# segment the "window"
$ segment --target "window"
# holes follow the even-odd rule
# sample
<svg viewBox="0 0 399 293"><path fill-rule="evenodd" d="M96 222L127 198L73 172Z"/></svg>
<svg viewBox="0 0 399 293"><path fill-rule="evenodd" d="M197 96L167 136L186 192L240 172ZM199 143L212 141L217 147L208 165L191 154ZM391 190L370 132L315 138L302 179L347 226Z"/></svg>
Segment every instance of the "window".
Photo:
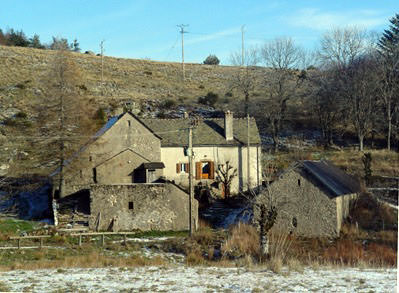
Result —
<svg viewBox="0 0 399 293"><path fill-rule="evenodd" d="M301 181L302 180L298 179L298 186L301 186Z"/></svg>
<svg viewBox="0 0 399 293"><path fill-rule="evenodd" d="M129 119L128 121L128 127L132 126L131 125L131 121Z"/></svg>
<svg viewBox="0 0 399 293"><path fill-rule="evenodd" d="M292 226L295 228L297 228L297 218L295 217L293 217L292 222Z"/></svg>
<svg viewBox="0 0 399 293"><path fill-rule="evenodd" d="M80 178L83 178L83 175L82 170L79 170Z"/></svg>
<svg viewBox="0 0 399 293"><path fill-rule="evenodd" d="M176 173L178 174L183 173L187 173L188 175L189 171L189 163L177 163L176 166Z"/></svg>
<svg viewBox="0 0 399 293"><path fill-rule="evenodd" d="M200 162L196 162L196 178L197 180L204 179L214 179L214 162L210 161L204 161Z"/></svg>
<svg viewBox="0 0 399 293"><path fill-rule="evenodd" d="M89 156L89 160L91 163L92 159L92 156Z"/></svg>
<svg viewBox="0 0 399 293"><path fill-rule="evenodd" d="M134 203L133 202L129 202L128 205L129 210L133 210L134 208Z"/></svg>
<svg viewBox="0 0 399 293"><path fill-rule="evenodd" d="M96 168L91 169L93 170L93 182L96 183L97 183L97 175Z"/></svg>

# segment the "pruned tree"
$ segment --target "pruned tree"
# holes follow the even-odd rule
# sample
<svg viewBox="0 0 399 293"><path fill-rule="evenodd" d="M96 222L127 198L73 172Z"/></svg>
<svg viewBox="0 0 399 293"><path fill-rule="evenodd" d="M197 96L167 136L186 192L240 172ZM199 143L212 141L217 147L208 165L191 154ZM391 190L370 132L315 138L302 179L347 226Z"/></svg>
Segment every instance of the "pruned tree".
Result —
<svg viewBox="0 0 399 293"><path fill-rule="evenodd" d="M242 52L236 52L232 53L230 58L231 64L236 66L240 66L232 77L230 88L233 90L236 90L243 94L245 103L244 110L245 115L249 115L249 102L250 96L253 91L255 87L256 82L254 74L250 68L258 64L259 60L258 52L256 48L252 48L245 51L244 56L242 56Z"/></svg>
<svg viewBox="0 0 399 293"><path fill-rule="evenodd" d="M230 190L231 184L233 180L237 175L237 168L235 168L231 165L229 161L228 162L227 160L225 164L219 164L216 171L217 176L216 177L216 181L222 184L222 186L224 193L224 195L227 199L230 195Z"/></svg>
<svg viewBox="0 0 399 293"><path fill-rule="evenodd" d="M271 69L266 74L264 80L264 85L268 98L265 102L262 111L266 119L271 131L274 146L274 150L278 151L279 137L283 123L286 118L287 110L287 103L298 95L298 91L303 84L306 78L306 72L296 70L301 67L305 59L305 51L300 47L295 45L292 39L288 38L278 38L265 44L261 49L262 62Z"/></svg>

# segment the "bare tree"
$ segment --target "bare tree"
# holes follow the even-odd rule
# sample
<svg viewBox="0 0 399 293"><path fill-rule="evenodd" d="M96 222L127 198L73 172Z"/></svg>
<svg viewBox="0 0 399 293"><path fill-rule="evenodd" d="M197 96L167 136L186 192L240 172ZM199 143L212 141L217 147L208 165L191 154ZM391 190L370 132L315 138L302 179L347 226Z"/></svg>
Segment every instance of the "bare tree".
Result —
<svg viewBox="0 0 399 293"><path fill-rule="evenodd" d="M322 69L320 70L315 70L310 74L308 76L311 86L311 92L308 97L307 102L307 106L312 110L314 115L317 117L322 136L324 146L330 146L334 144L333 139L333 134L338 123L344 121L345 114L347 110L343 103L343 99L339 91L339 79L337 75L337 71L332 69Z"/></svg>
<svg viewBox="0 0 399 293"><path fill-rule="evenodd" d="M227 162L224 164L219 164L217 169L216 171L217 175L216 180L221 183L223 187L224 195L226 198L229 197L230 193L230 187L233 180L237 175L237 168L234 168L231 166L229 161L225 161Z"/></svg>
<svg viewBox="0 0 399 293"><path fill-rule="evenodd" d="M378 59L379 61L378 71L378 75L380 78L379 95L381 100L384 107L386 117L387 127L387 149L391 150L392 121L396 111L398 111L399 103L399 45L396 45L396 47L392 46L391 50L379 50L380 55Z"/></svg>
<svg viewBox="0 0 399 293"><path fill-rule="evenodd" d="M370 47L370 40L366 31L355 27L348 27L344 28L335 28L325 33L320 42L321 47L318 56L322 65L327 65L328 67L332 65L341 69L351 63L357 58L367 53Z"/></svg>
<svg viewBox="0 0 399 293"><path fill-rule="evenodd" d="M373 114L376 108L378 81L376 60L371 56L359 58L352 62L345 71L342 77L342 92L349 106L349 118L355 130L359 140L359 150L363 152L364 146L364 138L370 130L373 119Z"/></svg>
<svg viewBox="0 0 399 293"><path fill-rule="evenodd" d="M249 114L249 102L250 96L255 87L256 82L254 74L251 69L252 67L257 65L259 61L258 52L256 48L252 48L245 51L245 56L241 55L241 51L232 53L230 58L231 64L240 67L237 71L233 76L231 82L231 88L240 92L244 95L245 105L244 111L246 115Z"/></svg>
<svg viewBox="0 0 399 293"><path fill-rule="evenodd" d="M263 63L271 69L266 75L264 79L264 85L267 92L268 98L262 108L262 112L266 119L271 130L275 151L278 151L279 137L283 123L286 118L287 110L287 103L298 94L298 90L302 86L306 76L305 72L296 70L303 64L305 57L305 53L303 49L295 45L292 39L288 38L278 38L262 46L261 53Z"/></svg>
<svg viewBox="0 0 399 293"><path fill-rule="evenodd" d="M54 58L44 82L45 94L41 102L38 110L39 114L40 132L39 137L35 143L42 145L39 156L43 165L52 164L58 167L57 172L60 197L63 191L64 175L64 169L67 161L89 137L89 134L93 131L90 121L89 109L87 104L84 100L79 88L79 84L81 81L81 72L70 55L71 53L62 48L54 52Z"/></svg>

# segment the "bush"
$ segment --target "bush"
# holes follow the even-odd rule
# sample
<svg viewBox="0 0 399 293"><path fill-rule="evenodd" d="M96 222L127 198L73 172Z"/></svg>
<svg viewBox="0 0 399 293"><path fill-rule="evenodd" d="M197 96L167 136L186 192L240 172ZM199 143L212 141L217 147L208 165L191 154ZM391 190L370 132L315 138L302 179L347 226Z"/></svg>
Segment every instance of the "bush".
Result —
<svg viewBox="0 0 399 293"><path fill-rule="evenodd" d="M96 112L94 116L94 119L97 120L102 123L106 122L107 118L107 116L103 108L101 106Z"/></svg>
<svg viewBox="0 0 399 293"><path fill-rule="evenodd" d="M220 61L217 57L218 56L210 54L203 62L204 64L209 65L217 65L221 62Z"/></svg>
<svg viewBox="0 0 399 293"><path fill-rule="evenodd" d="M166 100L162 103L162 108L166 109L170 109L174 107L176 104L177 103L173 100L170 99Z"/></svg>
<svg viewBox="0 0 399 293"><path fill-rule="evenodd" d="M214 106L218 100L218 94L212 92L208 92L208 94L204 97L199 97L198 99L198 103L211 106Z"/></svg>
<svg viewBox="0 0 399 293"><path fill-rule="evenodd" d="M27 118L27 114L26 113L21 111L22 112L18 112L15 116L17 118L23 119Z"/></svg>

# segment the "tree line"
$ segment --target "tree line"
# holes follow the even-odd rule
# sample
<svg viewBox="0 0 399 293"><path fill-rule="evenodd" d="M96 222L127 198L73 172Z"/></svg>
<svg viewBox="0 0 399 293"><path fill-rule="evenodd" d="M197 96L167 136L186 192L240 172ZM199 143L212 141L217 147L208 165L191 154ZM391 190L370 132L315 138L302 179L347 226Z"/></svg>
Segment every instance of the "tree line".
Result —
<svg viewBox="0 0 399 293"><path fill-rule="evenodd" d="M0 28L0 45L9 46L27 47L41 49L51 49L49 50L62 49L77 52L81 51L79 43L76 38L71 42L68 41L68 39L59 37L52 37L52 41L48 44L42 43L39 35L35 34L31 37L26 36L26 34L21 30L15 30L11 28L4 32Z"/></svg>
<svg viewBox="0 0 399 293"><path fill-rule="evenodd" d="M300 115L310 117L317 121L324 145L329 146L334 145L334 138L344 129L350 128L357 137L360 151L364 150L364 141L367 136L381 135L385 137L387 150L391 149L393 137L397 136L399 129L399 13L390 19L390 25L381 36L355 27L337 28L327 32L321 37L319 50L310 54L298 45L290 38L280 38L267 42L261 47L247 50L244 57L239 53L231 55L232 64L242 67L232 79L232 87L241 92L245 99L245 114L249 113L264 121L268 131L271 135L277 151L280 136L291 116ZM263 80L259 81L254 77L253 67L260 64L267 67ZM248 102L256 90L262 88L263 96L254 103Z"/></svg>

